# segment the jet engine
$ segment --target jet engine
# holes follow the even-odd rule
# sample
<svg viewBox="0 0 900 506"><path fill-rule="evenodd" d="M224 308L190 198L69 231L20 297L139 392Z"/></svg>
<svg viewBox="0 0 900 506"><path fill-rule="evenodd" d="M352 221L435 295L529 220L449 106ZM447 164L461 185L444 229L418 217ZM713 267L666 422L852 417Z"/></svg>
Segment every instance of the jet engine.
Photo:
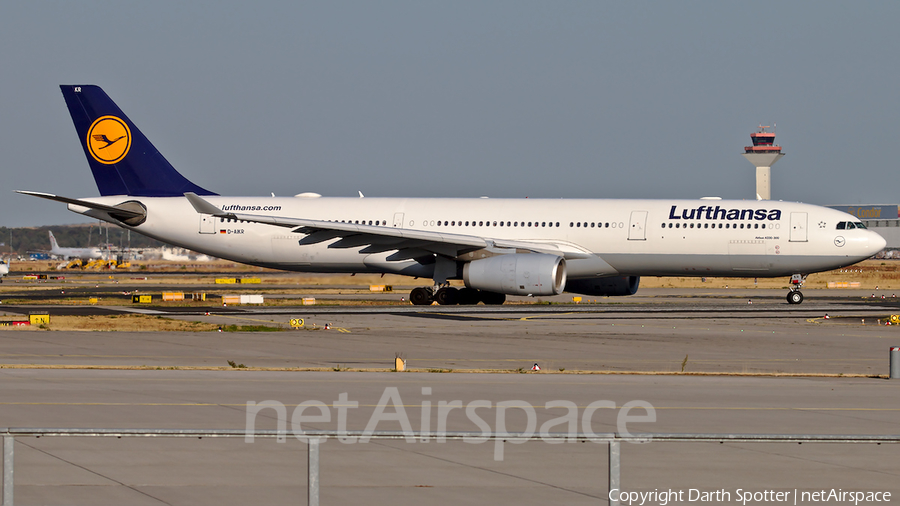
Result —
<svg viewBox="0 0 900 506"><path fill-rule="evenodd" d="M633 295L638 291L640 276L619 276L617 277L608 277L570 280L566 286L566 291L585 295L602 296L622 296Z"/></svg>
<svg viewBox="0 0 900 506"><path fill-rule="evenodd" d="M473 261L464 265L463 278L467 287L492 292L514 295L555 295L563 292L566 286L566 264L563 258L555 255L543 254L519 253L500 255Z"/></svg>

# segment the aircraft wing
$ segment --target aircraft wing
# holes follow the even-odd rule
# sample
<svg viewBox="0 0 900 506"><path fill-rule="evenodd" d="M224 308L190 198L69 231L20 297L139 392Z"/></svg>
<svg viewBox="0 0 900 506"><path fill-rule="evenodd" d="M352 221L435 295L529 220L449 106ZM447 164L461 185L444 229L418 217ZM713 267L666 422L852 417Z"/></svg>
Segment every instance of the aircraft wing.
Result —
<svg viewBox="0 0 900 506"><path fill-rule="evenodd" d="M419 257L430 252L452 258L483 249L494 250L510 250L505 252L528 252L552 254L569 259L590 257L590 252L570 245L542 242L518 241L470 235L327 221L226 212L193 193L187 192L185 196L197 212L220 217L291 228L296 232L308 235L298 241L301 245L314 244L339 238L329 248L350 248L364 246L361 253L379 253L396 250L387 260L401 260Z"/></svg>

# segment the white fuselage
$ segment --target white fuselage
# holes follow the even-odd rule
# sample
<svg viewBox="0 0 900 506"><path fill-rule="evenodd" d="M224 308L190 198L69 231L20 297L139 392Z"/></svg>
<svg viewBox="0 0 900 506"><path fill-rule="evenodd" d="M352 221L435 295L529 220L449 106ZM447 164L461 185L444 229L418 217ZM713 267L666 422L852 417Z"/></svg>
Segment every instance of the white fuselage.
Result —
<svg viewBox="0 0 900 506"><path fill-rule="evenodd" d="M344 222L555 245L564 251L584 253L566 262L569 279L623 275L640 276L746 276L771 277L823 271L855 263L879 252L886 243L877 233L862 229L837 229L838 223L859 221L852 216L832 209L807 204L772 201L684 200L463 199L279 197L235 197L213 196L204 199L226 212ZM330 247L337 239L303 246L297 242L305 236L289 228L217 218L197 213L185 197L93 197L84 200L110 205L136 200L147 208L146 222L130 229L168 243L238 262L300 272L357 272L394 273L428 277L430 267L412 260L387 260L392 251L368 254L360 252L361 247ZM114 222L103 212L69 204L70 210Z"/></svg>
<svg viewBox="0 0 900 506"><path fill-rule="evenodd" d="M53 256L67 260L72 259L79 259L86 260L99 259L103 256L102 251L98 248L79 248L55 247L48 252Z"/></svg>

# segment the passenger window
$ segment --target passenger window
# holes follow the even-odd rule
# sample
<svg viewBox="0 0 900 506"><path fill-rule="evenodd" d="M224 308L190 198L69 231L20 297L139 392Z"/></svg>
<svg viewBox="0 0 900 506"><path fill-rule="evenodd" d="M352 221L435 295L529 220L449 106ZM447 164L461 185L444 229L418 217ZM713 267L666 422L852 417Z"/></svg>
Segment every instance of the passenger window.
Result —
<svg viewBox="0 0 900 506"><path fill-rule="evenodd" d="M760 224L754 224L754 229L758 229L759 225Z"/></svg>
<svg viewBox="0 0 900 506"><path fill-rule="evenodd" d="M707 223L705 223L704 226L705 230L707 228L709 228L709 224Z"/></svg>
<svg viewBox="0 0 900 506"><path fill-rule="evenodd" d="M576 224L577 225L575 226L580 228L581 226L581 222L579 222Z"/></svg>
<svg viewBox="0 0 900 506"><path fill-rule="evenodd" d="M680 228L680 223L676 223L675 226L675 228Z"/></svg>

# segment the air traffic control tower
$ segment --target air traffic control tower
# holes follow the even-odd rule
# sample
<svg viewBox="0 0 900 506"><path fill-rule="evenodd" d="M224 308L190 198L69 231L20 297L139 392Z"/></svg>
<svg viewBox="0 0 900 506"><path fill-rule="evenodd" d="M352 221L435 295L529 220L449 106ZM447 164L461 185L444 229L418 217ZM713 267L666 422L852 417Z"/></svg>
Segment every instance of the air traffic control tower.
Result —
<svg viewBox="0 0 900 506"><path fill-rule="evenodd" d="M771 199L771 166L784 156L780 146L775 145L775 133L766 131L772 127L764 126L760 126L757 132L751 134L752 146L746 146L743 156L756 167L756 186L757 200L767 200Z"/></svg>

